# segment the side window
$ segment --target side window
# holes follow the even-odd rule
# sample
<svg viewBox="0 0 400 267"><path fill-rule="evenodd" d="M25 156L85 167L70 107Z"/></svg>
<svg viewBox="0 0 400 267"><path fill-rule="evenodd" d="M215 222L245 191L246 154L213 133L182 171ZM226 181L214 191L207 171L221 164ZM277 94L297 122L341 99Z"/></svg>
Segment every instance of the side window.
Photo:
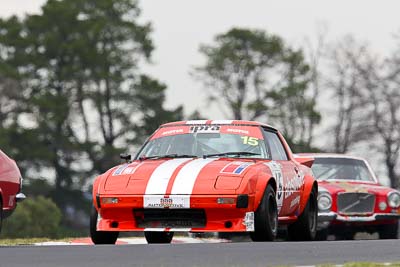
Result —
<svg viewBox="0 0 400 267"><path fill-rule="evenodd" d="M267 145L269 146L273 161L274 160L288 160L288 158L284 148L277 134L273 132L269 131L268 131L264 129L264 133Z"/></svg>

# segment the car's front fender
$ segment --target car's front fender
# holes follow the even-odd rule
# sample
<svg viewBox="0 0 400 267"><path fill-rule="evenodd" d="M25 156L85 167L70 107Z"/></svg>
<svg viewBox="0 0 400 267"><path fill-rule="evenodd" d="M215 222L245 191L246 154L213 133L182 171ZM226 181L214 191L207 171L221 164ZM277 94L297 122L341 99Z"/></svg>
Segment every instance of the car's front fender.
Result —
<svg viewBox="0 0 400 267"><path fill-rule="evenodd" d="M276 194L277 187L275 178L270 174L265 173L259 175L256 186L256 191L254 205L255 205L254 210L258 210L257 209L261 202L265 191L269 183L270 184L271 184Z"/></svg>

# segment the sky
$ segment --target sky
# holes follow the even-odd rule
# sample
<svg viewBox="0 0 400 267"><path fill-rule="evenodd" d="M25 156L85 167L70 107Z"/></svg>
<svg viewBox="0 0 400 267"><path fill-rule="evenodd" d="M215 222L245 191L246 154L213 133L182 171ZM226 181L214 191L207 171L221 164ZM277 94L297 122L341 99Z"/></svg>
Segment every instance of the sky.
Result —
<svg viewBox="0 0 400 267"><path fill-rule="evenodd" d="M142 12L141 21L152 23L153 29L152 38L156 48L153 54L151 64L142 66L143 70L157 78L168 86L166 107L172 108L184 104L186 115L197 109L211 119L227 119L226 115L220 112L216 105L210 107L207 98L207 92L201 83L193 78L190 73L194 66L200 66L205 60L198 51L200 44L208 44L212 43L214 36L227 31L233 27L244 27L261 29L281 36L290 44L303 44L305 38L315 39L319 26L325 24L327 31L327 39L332 40L339 39L346 34L352 34L360 40L369 42L376 52L384 54L394 48L393 34L400 30L400 20L398 14L400 7L400 1L394 0L377 1L349 0L305 0L301 1L289 0L217 0L203 0L199 1L189 0L146 0L140 2ZM45 0L1 0L0 17L6 17L14 14L21 16L27 13L38 13Z"/></svg>

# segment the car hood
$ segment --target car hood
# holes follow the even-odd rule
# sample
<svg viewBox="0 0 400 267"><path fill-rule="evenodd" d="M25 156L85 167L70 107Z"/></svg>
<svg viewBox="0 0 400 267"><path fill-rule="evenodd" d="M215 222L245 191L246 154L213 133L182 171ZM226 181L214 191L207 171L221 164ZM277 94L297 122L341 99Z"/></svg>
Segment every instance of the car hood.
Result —
<svg viewBox="0 0 400 267"><path fill-rule="evenodd" d="M394 189L383 186L377 183L372 183L353 181L318 181L319 189L320 192L327 190L332 194L336 194L340 192L362 192L376 194L386 194Z"/></svg>
<svg viewBox="0 0 400 267"><path fill-rule="evenodd" d="M117 194L152 195L165 195L174 194L178 195L199 194L232 194L238 189L244 177L252 168L256 164L254 160L243 159L199 158L182 158L178 159L163 159L136 161L128 164L124 164L117 166L109 171L106 178L103 183L104 193Z"/></svg>

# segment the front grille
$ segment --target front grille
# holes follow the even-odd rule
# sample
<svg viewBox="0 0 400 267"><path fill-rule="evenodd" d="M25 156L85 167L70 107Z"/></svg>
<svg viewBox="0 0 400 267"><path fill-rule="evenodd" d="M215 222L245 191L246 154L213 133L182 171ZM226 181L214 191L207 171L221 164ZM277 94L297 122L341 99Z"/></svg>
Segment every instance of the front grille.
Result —
<svg viewBox="0 0 400 267"><path fill-rule="evenodd" d="M375 199L375 195L367 193L355 192L353 193L339 193L337 197L337 201L338 213L346 215L365 214L374 212Z"/></svg>
<svg viewBox="0 0 400 267"><path fill-rule="evenodd" d="M205 227L206 223L206 217L204 209L135 209L133 212L138 227L143 228L198 228Z"/></svg>

